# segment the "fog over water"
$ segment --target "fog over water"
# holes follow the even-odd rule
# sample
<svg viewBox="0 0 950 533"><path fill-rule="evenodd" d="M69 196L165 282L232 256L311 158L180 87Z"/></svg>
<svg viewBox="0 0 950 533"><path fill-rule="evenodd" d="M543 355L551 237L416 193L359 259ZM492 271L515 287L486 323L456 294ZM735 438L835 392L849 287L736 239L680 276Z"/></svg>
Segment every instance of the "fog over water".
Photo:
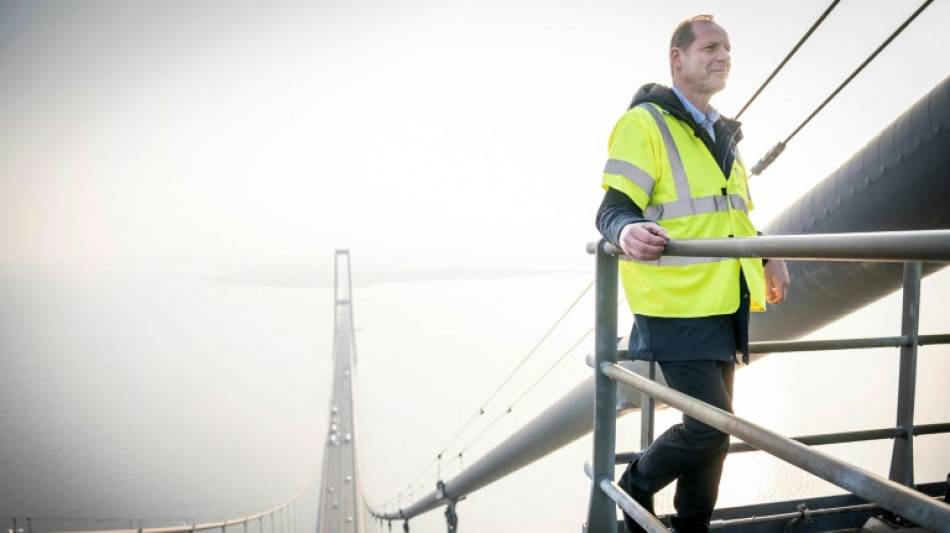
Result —
<svg viewBox="0 0 950 533"><path fill-rule="evenodd" d="M213 280L105 279L80 286L53 281L5 281L0 312L7 332L0 343L4 355L0 412L6 430L0 442L4 483L0 484L4 515L23 517L174 518L216 520L253 514L288 500L308 483L319 466L327 426L333 291L328 287L284 287L224 284ZM429 493L434 485L434 469L416 479L590 281L589 273L561 273L356 285L354 295L359 361L355 371L358 415L356 435L367 501L380 505L401 493L406 500ZM771 356L738 373L736 408L739 414L789 435L888 427L895 417L897 350ZM553 336L538 349L517 379L486 407L486 415L459 439L447 456L464 449L463 464L446 458L441 475L449 479L590 373L583 361L592 348L591 338L569 350L589 330L592 301L588 293ZM582 522L589 488L581 468L591 452L587 437L469 497L458 506L463 521L478 532L507 524L525 511L555 504L550 527ZM761 454L744 454L728 459L721 505L786 499L805 493L834 493L838 490ZM917 419L920 424L947 421L947 349L921 348ZM898 294L814 337L897 335L900 300ZM918 482L941 480L950 466L950 438L919 437L916 454ZM890 442L823 447L828 452L886 476ZM921 333L945 332L946 316L930 290L948 291L948 276L943 273L925 280ZM617 449L631 449L639 439L637 416L621 419ZM437 531L445 526L440 512L414 519L413 531ZM526 388L553 364L556 370L520 399ZM660 428L677 420L675 411L660 412ZM63 522L37 522L37 530L57 529ZM669 493L660 496L660 507L669 510ZM396 318L394 310L412 314L412 321ZM470 304L464 309L453 304L460 297ZM478 436L499 417L491 431ZM502 414L515 401L511 415Z"/></svg>
<svg viewBox="0 0 950 533"><path fill-rule="evenodd" d="M320 469L328 425L333 315L333 250L351 249L358 353L355 439L367 503L390 508L432 491L437 475L449 479L590 374L592 298L589 292L504 390L486 406L487 399L593 279L593 260L583 246L597 237L593 225L608 134L637 86L650 81L668 82L667 35L679 20L711 9L708 2L452 2L146 1L0 2L0 446L0 531L29 522L34 531L212 521L249 515L280 505L309 485ZM753 179L756 224L763 225L849 158L895 117L950 74L950 66L920 51L941 50L950 3L936 1L800 134L766 173ZM788 435L886 427L895 424L896 349L770 356L737 374L736 413ZM917 6L885 1L842 3L743 117L745 161L754 161L799 124ZM577 531L585 516L590 486L581 468L591 452L587 437L461 501L458 510L465 531ZM733 116L826 6L818 0L783 4L743 1L713 5L716 18L731 34L733 65L728 88L712 101L724 114ZM836 490L759 453L729 458L720 503L725 506ZM942 346L920 349L917 422L948 422L950 353ZM864 337L899 334L900 294L894 294L809 338ZM924 279L920 333L950 333L950 271ZM950 438L926 435L914 450L919 482L943 480L950 469ZM874 472L886 474L891 442L823 447ZM639 437L638 419L631 415L620 422L618 449L630 449ZM445 531L444 518L439 510L412 521L412 532ZM318 496L311 487L294 513L302 525L311 521ZM450 446L442 463L433 460L482 406L487 412ZM657 428L674 423L678 413L662 411ZM668 491L659 498L660 511L671 508Z"/></svg>

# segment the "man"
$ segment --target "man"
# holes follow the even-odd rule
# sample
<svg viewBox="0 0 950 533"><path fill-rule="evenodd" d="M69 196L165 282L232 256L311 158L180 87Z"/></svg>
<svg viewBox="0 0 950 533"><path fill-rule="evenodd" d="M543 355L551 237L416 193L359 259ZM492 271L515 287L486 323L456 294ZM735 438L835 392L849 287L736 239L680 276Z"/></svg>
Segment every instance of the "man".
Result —
<svg viewBox="0 0 950 533"><path fill-rule="evenodd" d="M758 235L747 213L752 206L747 187L747 174L735 146L741 138L739 123L722 117L709 104L710 98L725 87L730 67L730 44L727 33L706 14L684 21L674 31L669 51L673 88L648 83L638 91L627 113L620 118L610 138L610 155L602 178L606 193L597 215L597 225L605 239L621 248L626 256L620 265L622 283L635 320L628 351L632 358L658 362L669 386L732 413L732 383L739 352L748 359L748 319L750 310L764 310L766 302L776 304L784 300L789 281L784 261L759 259L664 257L663 250L669 239L748 237ZM674 530L679 533L706 532L717 499L722 467L728 448L729 436L687 415L681 422L668 430L630 464L618 483L639 503L653 513L653 494L676 479ZM623 516L629 532L644 531L627 515Z"/></svg>

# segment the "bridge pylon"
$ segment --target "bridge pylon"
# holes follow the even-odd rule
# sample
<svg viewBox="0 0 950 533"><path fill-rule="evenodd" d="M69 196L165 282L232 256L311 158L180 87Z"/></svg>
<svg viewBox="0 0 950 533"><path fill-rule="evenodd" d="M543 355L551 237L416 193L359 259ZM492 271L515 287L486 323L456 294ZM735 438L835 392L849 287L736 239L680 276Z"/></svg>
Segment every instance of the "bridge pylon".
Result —
<svg viewBox="0 0 950 533"><path fill-rule="evenodd" d="M356 361L356 352L350 260L349 251L337 249L335 253L334 284L334 331L332 352L333 362L332 392L329 409L329 424L325 444L317 523L317 533L365 533L363 519L365 510L359 481L355 443L357 438L353 405L352 371Z"/></svg>

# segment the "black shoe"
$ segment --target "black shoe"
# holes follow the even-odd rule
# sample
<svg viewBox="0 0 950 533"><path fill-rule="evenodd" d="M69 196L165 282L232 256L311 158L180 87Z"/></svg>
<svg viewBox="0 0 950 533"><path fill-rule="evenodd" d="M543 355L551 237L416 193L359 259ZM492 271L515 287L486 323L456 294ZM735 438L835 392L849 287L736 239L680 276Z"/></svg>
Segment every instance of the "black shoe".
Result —
<svg viewBox="0 0 950 533"><path fill-rule="evenodd" d="M621 489L639 504L652 514L654 513L653 500L653 494L644 493L635 488L630 481L631 472L635 469L636 464L642 456L643 452L636 454L624 473L617 482ZM625 527L627 533L645 533L645 531L634 519L624 512L623 516Z"/></svg>
<svg viewBox="0 0 950 533"><path fill-rule="evenodd" d="M709 522L711 517L711 513L703 513L703 514L687 516L674 516L670 518L673 530L678 533L708 533L709 529Z"/></svg>

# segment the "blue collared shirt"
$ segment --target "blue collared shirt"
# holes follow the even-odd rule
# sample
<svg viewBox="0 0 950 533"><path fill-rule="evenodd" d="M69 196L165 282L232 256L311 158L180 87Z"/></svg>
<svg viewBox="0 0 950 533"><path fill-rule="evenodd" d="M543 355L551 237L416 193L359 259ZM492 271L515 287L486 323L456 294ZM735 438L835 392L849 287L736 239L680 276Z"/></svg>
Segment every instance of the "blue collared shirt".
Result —
<svg viewBox="0 0 950 533"><path fill-rule="evenodd" d="M674 86L671 87L673 91L681 101L686 109L700 126L704 128L715 142L715 136L713 124L720 119L720 114L716 109L710 106L705 114L694 105Z"/></svg>

